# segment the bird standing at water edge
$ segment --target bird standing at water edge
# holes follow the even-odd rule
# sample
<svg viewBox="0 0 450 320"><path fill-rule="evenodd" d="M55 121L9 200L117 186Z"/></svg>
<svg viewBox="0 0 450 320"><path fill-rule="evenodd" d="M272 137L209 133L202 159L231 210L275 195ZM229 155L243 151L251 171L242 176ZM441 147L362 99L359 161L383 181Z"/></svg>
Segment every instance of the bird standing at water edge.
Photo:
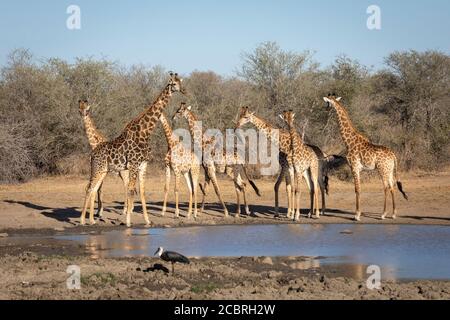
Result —
<svg viewBox="0 0 450 320"><path fill-rule="evenodd" d="M179 263L189 264L190 260L186 257L176 252L170 251L164 251L163 247L159 247L155 253L155 255L159 256L162 260L169 262L171 262L172 266L172 274L174 274L174 264L178 262Z"/></svg>

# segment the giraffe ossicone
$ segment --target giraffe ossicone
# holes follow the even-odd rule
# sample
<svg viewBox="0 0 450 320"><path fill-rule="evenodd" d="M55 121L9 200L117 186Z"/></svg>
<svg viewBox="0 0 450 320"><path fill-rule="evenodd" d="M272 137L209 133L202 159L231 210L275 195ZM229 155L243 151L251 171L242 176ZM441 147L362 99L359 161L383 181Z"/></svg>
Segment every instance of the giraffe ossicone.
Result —
<svg viewBox="0 0 450 320"><path fill-rule="evenodd" d="M136 182L139 178L140 197L143 204L142 209L145 222L148 227L150 223L146 207L144 182L147 165L150 158L150 153L149 138L155 127L163 110L168 104L173 93L179 92L185 94L187 93L182 85L182 79L175 73L171 72L168 83L153 103L149 106L136 118L129 122L121 134L116 138L111 141L100 144L91 154L91 166L90 181L87 190L84 204L80 219L80 224L85 224L85 217L88 205L90 205L90 223L95 224L93 212L95 197L93 196L102 183L108 172L129 170L129 180L127 190L127 201L126 226L131 227L131 210L134 200Z"/></svg>
<svg viewBox="0 0 450 320"><path fill-rule="evenodd" d="M98 130L92 117L91 112L91 106L87 99L81 100L78 101L79 105L79 111L82 117L86 135L88 139L91 151L95 149L98 145L107 141L106 137ZM97 192L98 205L98 209L96 214L98 217L102 217L104 207L103 206L103 189L101 184ZM125 200L124 205L123 214L126 214L126 192L128 181L128 173L127 169L122 171L118 173L124 185L125 191Z"/></svg>
<svg viewBox="0 0 450 320"><path fill-rule="evenodd" d="M393 209L392 218L395 219L397 214L395 199L395 183L405 199L409 199L407 195L403 190L403 186L398 176L398 161L394 152L390 149L384 146L371 143L369 139L360 133L354 126L347 111L341 103L341 99L334 94L322 98L327 103L327 107L333 107L337 115L340 129L340 133L347 150L347 160L350 166L354 180L356 200L356 206L354 220L361 221L360 196L361 191L360 176L361 170L377 170L382 180L384 187L384 208L380 219L385 219L387 214L387 202L388 194L390 191Z"/></svg>
<svg viewBox="0 0 450 320"><path fill-rule="evenodd" d="M273 141L279 151L278 159L281 169L274 187L275 199L275 216L279 218L279 188L283 179L285 179L286 185L286 192L288 196L288 208L292 207L291 203L292 187L293 189L290 173L293 169L289 163L288 159L288 155L291 151L291 139L290 132L287 130L278 128L274 126L267 121L255 115L255 112L249 110L249 106L241 107L235 127L237 129L249 123L253 124L258 130L262 132ZM326 206L325 203L325 194L328 189L328 178L327 173L329 168L326 154L319 147L308 144L307 146L313 150L319 161L319 185L322 197L322 214L324 214ZM310 215L312 212L314 198L310 191L310 203L311 210ZM312 182L311 177L308 173L309 186L312 187ZM288 213L288 218L291 218L291 213L289 208ZM273 133L277 131L277 135Z"/></svg>

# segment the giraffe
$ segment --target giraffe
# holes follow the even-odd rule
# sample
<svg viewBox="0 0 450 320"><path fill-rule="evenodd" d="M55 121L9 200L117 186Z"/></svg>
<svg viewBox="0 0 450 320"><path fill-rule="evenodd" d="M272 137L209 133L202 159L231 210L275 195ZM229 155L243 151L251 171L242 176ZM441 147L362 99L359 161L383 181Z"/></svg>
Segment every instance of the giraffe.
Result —
<svg viewBox="0 0 450 320"><path fill-rule="evenodd" d="M291 151L291 136L288 130L276 128L268 122L260 117L256 116L254 112L250 112L249 107L242 107L239 113L239 117L236 123L236 128L239 128L248 123L252 124L259 130L263 132L266 136L271 137L274 132L278 129L278 141L275 141L279 148L279 163L281 170L274 186L275 198L275 216L279 217L279 198L278 194L281 183L284 177L286 184L286 192L288 196L288 208L292 208L291 202L292 188L292 183L290 173L289 175L290 168L287 156ZM327 174L328 162L330 165L335 162L334 159L338 159L338 156L327 156L317 146L307 145L309 147L315 152L319 160L319 176L318 181L322 198L322 214L324 214L326 207L325 198L325 194L328 189L328 178ZM311 211L308 216L312 215L312 208L314 204L314 200L312 191L310 188L310 203ZM288 211L287 217L292 218L290 209ZM308 179L310 187L312 185L312 181L310 176Z"/></svg>
<svg viewBox="0 0 450 320"><path fill-rule="evenodd" d="M79 100L79 110L82 117L86 135L88 139L91 151L95 149L98 145L107 141L106 137L96 128L94 121L90 112L91 105L89 104L87 100ZM97 192L98 205L98 209L96 215L102 218L103 208L103 195L102 188L103 184L101 184ZM125 200L126 196L128 181L128 170L119 171L119 175L124 185L125 191ZM124 201L123 215L126 213L126 201Z"/></svg>
<svg viewBox="0 0 450 320"><path fill-rule="evenodd" d="M90 224L95 224L93 212L95 197L93 196L97 191L102 182L109 171L118 171L129 170L129 179L127 191L127 204L126 223L127 227L131 227L131 210L134 198L136 181L139 175L139 184L141 201L143 204L143 214L146 226L150 225L147 210L145 203L145 192L144 183L145 173L150 154L150 148L148 140L155 127L161 113L168 104L171 97L176 92L186 93L182 85L182 80L178 75L171 72L169 82L154 102L136 118L129 122L121 134L113 140L101 144L91 152L91 168L90 179L80 219L80 223L84 226L87 207L90 204Z"/></svg>
<svg viewBox="0 0 450 320"><path fill-rule="evenodd" d="M393 210L392 218L395 219L397 214L395 202L395 192L394 182L396 182L398 189L407 201L408 197L404 190L398 176L398 162L395 153L390 149L384 146L371 143L369 139L360 133L353 125L347 111L341 103L341 97L337 97L329 94L328 97L324 97L323 99L328 107L332 106L337 113L341 136L347 149L347 160L351 168L355 186L356 201L355 220L359 222L361 218L360 201L360 194L361 190L360 183L360 172L363 170L377 170L382 180L384 187L384 208L380 219L385 219L387 214L387 205L388 191L391 195Z"/></svg>
<svg viewBox="0 0 450 320"><path fill-rule="evenodd" d="M318 199L317 193L319 189L318 186L319 161L315 153L311 148L304 144L295 128L294 121L295 113L291 111L285 111L279 116L288 124L291 143L291 150L287 157L289 163L291 180L294 182L294 190L292 190L291 201L291 212L295 209L295 213L294 220L298 222L300 214L300 195L299 184L302 177L304 177L309 189L312 190L314 201L311 211L315 208L316 218L319 218ZM310 176L313 184L311 188Z"/></svg>
<svg viewBox="0 0 450 320"><path fill-rule="evenodd" d="M251 214L247 201L246 192L246 184L243 177L245 177L254 190L257 195L260 196L259 190L254 182L248 176L245 166L236 153L229 157L223 152L215 152L212 159L207 159L202 156L202 166L204 170L205 177L205 181L201 188L203 193L202 198L202 203L200 213L203 213L205 201L209 184L212 183L216 194L224 209L225 217L228 217L228 211L222 199L220 189L217 181L216 172L224 173L232 179L234 184L237 202L236 213L235 217L239 217L241 212L240 195L242 192L244 203L245 211L247 215ZM210 150L213 148L215 141L214 137L206 138L203 132L202 127L198 125L198 119L192 111L192 107L185 104L181 103L179 108L173 118L183 117L187 120L190 132L196 146L201 146L201 150Z"/></svg>
<svg viewBox="0 0 450 320"><path fill-rule="evenodd" d="M197 188L200 171L200 163L196 156L190 149L188 150L178 139L174 137L172 129L164 113L161 112L160 119L168 145L168 150L165 157L165 172L166 176L164 192L165 192L162 213L163 217L166 211L167 200L170 182L171 170L174 172L175 178L175 204L176 202L175 216L179 218L179 204L178 197L179 181L182 175L185 177L186 183L190 194L187 218L190 219L192 210L192 202L194 198L194 218L197 218Z"/></svg>

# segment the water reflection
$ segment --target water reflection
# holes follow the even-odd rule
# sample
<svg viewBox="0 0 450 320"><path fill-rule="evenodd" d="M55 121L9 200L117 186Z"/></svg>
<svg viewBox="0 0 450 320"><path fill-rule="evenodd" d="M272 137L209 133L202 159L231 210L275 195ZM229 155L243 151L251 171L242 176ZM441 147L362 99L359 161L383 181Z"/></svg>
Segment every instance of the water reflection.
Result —
<svg viewBox="0 0 450 320"><path fill-rule="evenodd" d="M199 257L212 256L282 256L327 257L327 259L306 259L291 266L302 270L316 268L328 264L337 264L342 266L342 270L357 278L367 279L366 266L373 264L380 266L382 271L382 278L387 279L450 279L450 227L439 226L337 224L287 224L285 225L261 225L203 226L182 228L154 229L129 229L112 231L97 235L59 236L55 238L78 241L85 244L87 252L94 258L102 257L151 256L158 246L181 252L186 255Z"/></svg>

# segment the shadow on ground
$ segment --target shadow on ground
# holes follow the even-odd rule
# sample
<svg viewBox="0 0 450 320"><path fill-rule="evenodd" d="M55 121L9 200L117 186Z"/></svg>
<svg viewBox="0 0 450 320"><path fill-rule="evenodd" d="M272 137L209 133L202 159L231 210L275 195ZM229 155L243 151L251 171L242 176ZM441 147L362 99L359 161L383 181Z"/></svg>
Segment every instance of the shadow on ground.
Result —
<svg viewBox="0 0 450 320"><path fill-rule="evenodd" d="M28 208L33 209L37 211L41 214L45 216L56 220L62 222L66 222L75 225L77 225L70 220L72 218L80 218L80 213L79 208L75 207L57 208L53 208L41 206L36 204L24 201L3 200L5 202L11 204L18 204Z"/></svg>

